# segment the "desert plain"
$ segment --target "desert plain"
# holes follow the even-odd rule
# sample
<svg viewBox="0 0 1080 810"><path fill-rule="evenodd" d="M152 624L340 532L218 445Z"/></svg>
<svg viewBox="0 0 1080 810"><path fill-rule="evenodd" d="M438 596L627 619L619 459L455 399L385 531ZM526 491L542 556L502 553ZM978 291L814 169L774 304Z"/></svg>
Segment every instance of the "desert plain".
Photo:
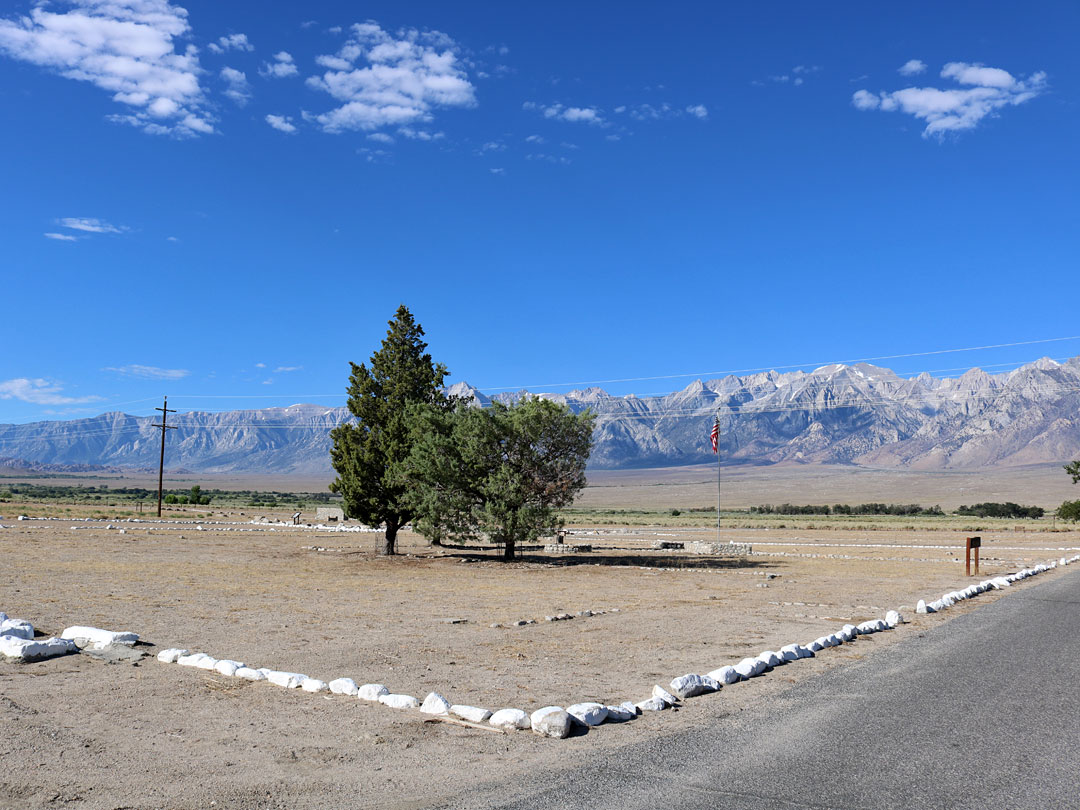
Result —
<svg viewBox="0 0 1080 810"><path fill-rule="evenodd" d="M758 503L921 503L927 506L1007 500L1053 507L1074 493L1057 466L976 473L925 473L801 467L724 471L720 531L706 508L716 503L716 470L704 468L595 474L568 518L568 543L591 545L589 552L555 554L528 547L517 561L503 563L494 549L433 547L409 531L400 536L397 558L375 557L375 535L290 525L293 509L175 507L158 520L152 515L17 502L0 504L0 611L32 622L44 637L75 624L138 632L146 659L111 663L83 654L27 664L0 660L0 808L355 808L463 807L482 786L500 785L511 796L517 776L546 770L552 777L596 751L634 745L737 714L781 695L792 683L850 663L1022 588L1039 588L1039 578L979 596L938 615L915 614L915 603L970 584L963 565L965 536L981 536L981 579L1078 553L1080 531L1052 520L753 516L739 510ZM435 690L457 703L496 709L644 699L679 675L697 673L884 615L895 608L908 620L895 630L874 634L665 711L580 732L564 740L466 727L347 696L307 693L162 663L153 657L161 648L180 647L321 679L348 677L420 698ZM656 547L661 542L717 541L751 544L753 553L737 559Z"/></svg>

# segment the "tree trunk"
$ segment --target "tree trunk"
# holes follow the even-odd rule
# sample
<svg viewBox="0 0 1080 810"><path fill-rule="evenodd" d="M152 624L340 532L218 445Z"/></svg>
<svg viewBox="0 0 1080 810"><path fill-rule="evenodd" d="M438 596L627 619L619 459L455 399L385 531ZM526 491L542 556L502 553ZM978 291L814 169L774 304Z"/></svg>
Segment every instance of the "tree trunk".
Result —
<svg viewBox="0 0 1080 810"><path fill-rule="evenodd" d="M396 538L399 526L396 522L388 520L386 523L386 531L377 550L377 555L387 556L396 554Z"/></svg>
<svg viewBox="0 0 1080 810"><path fill-rule="evenodd" d="M504 542L504 553L503 557L505 561L513 560L515 557L515 543L513 537L507 537Z"/></svg>

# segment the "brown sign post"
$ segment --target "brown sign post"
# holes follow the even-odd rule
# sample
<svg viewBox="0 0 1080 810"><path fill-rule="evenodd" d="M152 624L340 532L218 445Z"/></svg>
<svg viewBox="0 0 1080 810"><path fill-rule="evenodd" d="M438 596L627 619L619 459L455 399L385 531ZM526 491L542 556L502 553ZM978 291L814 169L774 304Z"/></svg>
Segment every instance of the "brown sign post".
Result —
<svg viewBox="0 0 1080 810"><path fill-rule="evenodd" d="M966 538L966 576L972 576L971 564L972 550L974 550L974 574L979 576L979 558L981 543L981 538L980 536Z"/></svg>

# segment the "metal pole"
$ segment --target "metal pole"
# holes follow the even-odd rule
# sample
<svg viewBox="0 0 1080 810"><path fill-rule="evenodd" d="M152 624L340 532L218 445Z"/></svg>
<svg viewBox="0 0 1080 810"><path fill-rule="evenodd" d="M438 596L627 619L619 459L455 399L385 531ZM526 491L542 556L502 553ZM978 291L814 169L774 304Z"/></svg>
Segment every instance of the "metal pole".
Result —
<svg viewBox="0 0 1080 810"><path fill-rule="evenodd" d="M155 424L154 427L158 427L162 430L159 469L159 481L157 515L160 519L162 512L163 470L165 442L166 430L177 428L167 425L167 413L177 411L167 408L167 397L164 397L163 408L154 408L162 412L162 423L159 425Z"/></svg>
<svg viewBox="0 0 1080 810"><path fill-rule="evenodd" d="M719 444L719 433L717 439L717 525L717 543L721 542L720 518L721 506L721 497L720 474L721 467L720 463Z"/></svg>

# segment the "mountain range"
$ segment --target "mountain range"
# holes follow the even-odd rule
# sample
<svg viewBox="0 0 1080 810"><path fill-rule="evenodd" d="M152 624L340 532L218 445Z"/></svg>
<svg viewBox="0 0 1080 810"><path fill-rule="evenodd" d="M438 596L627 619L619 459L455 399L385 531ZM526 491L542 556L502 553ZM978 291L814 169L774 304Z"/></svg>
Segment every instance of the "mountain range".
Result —
<svg viewBox="0 0 1080 810"><path fill-rule="evenodd" d="M694 382L680 391L657 397L613 396L598 388L538 396L561 402L578 412L589 407L597 416L590 466L597 469L642 468L715 462L708 437L716 414L720 423L719 450L724 464L823 463L914 469L963 469L1066 461L1080 457L1080 360L1079 356L1062 363L1046 358L1005 373L991 374L975 367L958 377L938 378L926 373L907 379L888 369L866 364L824 366L811 372L769 372ZM285 408L181 413L169 418L179 428L168 436L166 467L200 472L329 474L329 429L351 417L347 409L300 404ZM20 464L157 468L160 437L154 418L113 412L86 419L0 425L0 453L13 467ZM484 407L495 400L508 403L533 394L525 391L488 396L463 382L447 389Z"/></svg>

